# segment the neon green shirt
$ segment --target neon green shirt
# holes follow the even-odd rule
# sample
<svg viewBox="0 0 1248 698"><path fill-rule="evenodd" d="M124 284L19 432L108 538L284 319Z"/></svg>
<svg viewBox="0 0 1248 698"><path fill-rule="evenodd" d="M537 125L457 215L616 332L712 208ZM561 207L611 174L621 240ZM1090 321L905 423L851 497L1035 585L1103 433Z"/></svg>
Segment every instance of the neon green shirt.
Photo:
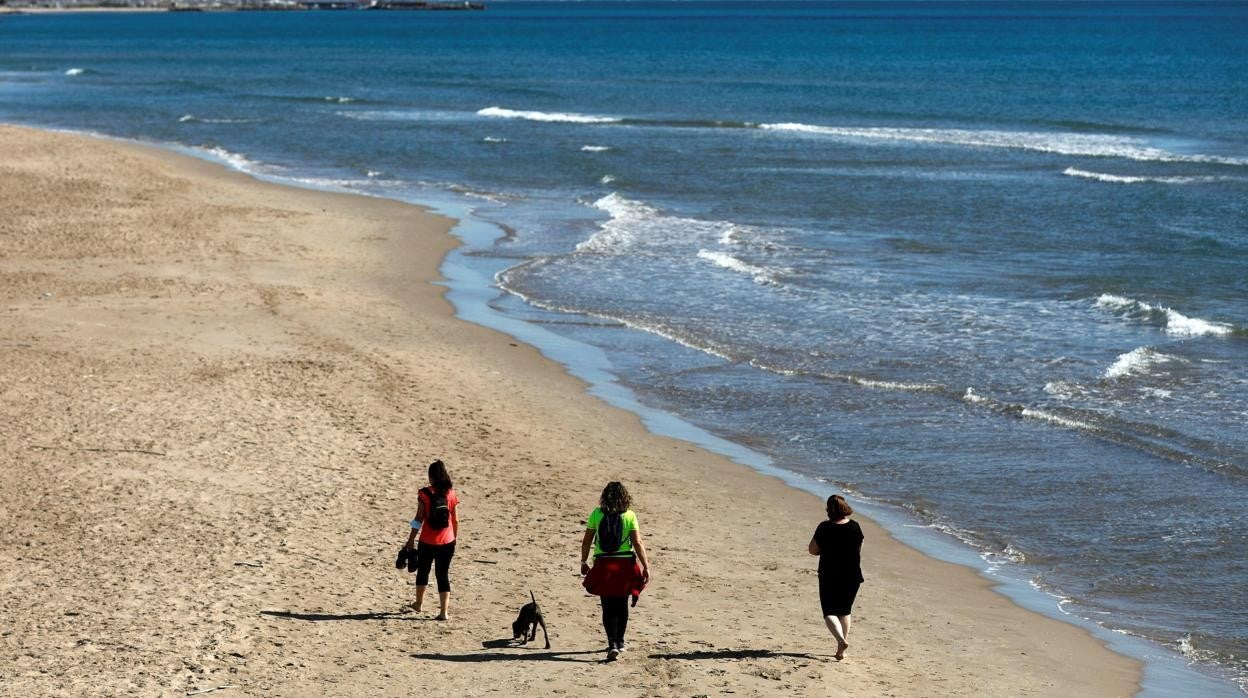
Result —
<svg viewBox="0 0 1248 698"><path fill-rule="evenodd" d="M634 553L631 541L631 533L639 529L635 513L630 509L622 514L622 543L619 549L610 556L629 554ZM594 547L595 556L603 555L603 551L599 544L596 533L599 525L603 518L604 514L601 508L595 508L587 520L587 529L595 532Z"/></svg>

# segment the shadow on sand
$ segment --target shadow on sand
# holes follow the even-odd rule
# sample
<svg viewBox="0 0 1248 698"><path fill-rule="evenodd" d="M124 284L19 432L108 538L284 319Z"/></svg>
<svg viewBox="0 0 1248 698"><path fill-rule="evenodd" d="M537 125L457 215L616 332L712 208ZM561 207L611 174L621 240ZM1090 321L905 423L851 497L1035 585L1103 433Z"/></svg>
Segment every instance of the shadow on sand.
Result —
<svg viewBox="0 0 1248 698"><path fill-rule="evenodd" d="M587 663L597 663L602 660L583 658L584 655L603 655L604 651L598 650L568 651L560 652L539 649L535 647L530 649L510 638L482 641L483 648L490 649L513 648L521 651L515 652L479 652L459 654L444 654L434 653L412 654L413 658L432 661L465 662L526 661L545 661Z"/></svg>
<svg viewBox="0 0 1248 698"><path fill-rule="evenodd" d="M690 661L724 659L730 660L745 659L762 659L786 657L813 660L817 661L824 658L807 653L779 652L768 650L739 650L723 649L721 650L704 650L676 653L659 653L647 655L650 659L673 660L686 660Z"/></svg>
<svg viewBox="0 0 1248 698"><path fill-rule="evenodd" d="M303 613L284 611L262 610L259 614L274 617L316 622L325 621L357 621L380 620L398 620L417 621L432 620L429 618L415 616L404 610L392 612L371 612L347 614Z"/></svg>

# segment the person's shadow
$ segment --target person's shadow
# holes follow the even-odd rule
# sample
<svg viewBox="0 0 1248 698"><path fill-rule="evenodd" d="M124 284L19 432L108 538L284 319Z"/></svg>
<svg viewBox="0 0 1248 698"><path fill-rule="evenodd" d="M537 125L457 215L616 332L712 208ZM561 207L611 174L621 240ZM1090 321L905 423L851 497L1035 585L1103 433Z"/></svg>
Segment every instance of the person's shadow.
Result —
<svg viewBox="0 0 1248 698"><path fill-rule="evenodd" d="M528 647L511 638L482 641L483 649L501 649L506 648L522 650L518 652L473 652L458 654L432 653L415 653L409 656L422 660L472 663L481 662L522 661L541 661L587 663L597 663L601 660L583 658L584 655L604 654L601 650L563 651L553 651Z"/></svg>
<svg viewBox="0 0 1248 698"><path fill-rule="evenodd" d="M812 660L819 660L820 657L806 653L788 652L780 652L762 649L743 649L739 650L727 649L720 650L703 650L674 653L659 653L647 655L652 659L675 660L686 660L690 661L724 659L734 660L739 659L761 659L785 657Z"/></svg>
<svg viewBox="0 0 1248 698"><path fill-rule="evenodd" d="M369 612L345 614L306 613L287 611L262 610L259 614L274 617L316 622L327 621L357 621L380 620L399 620L416 621L431 620L428 618L412 615L405 610L391 612L387 611L379 612Z"/></svg>

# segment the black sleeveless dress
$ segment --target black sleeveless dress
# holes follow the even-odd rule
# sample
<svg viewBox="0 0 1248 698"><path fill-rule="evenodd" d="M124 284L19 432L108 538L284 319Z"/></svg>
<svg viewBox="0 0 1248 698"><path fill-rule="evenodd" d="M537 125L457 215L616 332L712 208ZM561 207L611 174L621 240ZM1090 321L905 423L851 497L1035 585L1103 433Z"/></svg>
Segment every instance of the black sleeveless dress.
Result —
<svg viewBox="0 0 1248 698"><path fill-rule="evenodd" d="M821 606L824 615L849 616L860 585L864 581L860 565L860 551L864 536L858 523L851 520L844 524L836 524L831 521L824 521L816 529L814 539L820 550L819 569L819 585Z"/></svg>

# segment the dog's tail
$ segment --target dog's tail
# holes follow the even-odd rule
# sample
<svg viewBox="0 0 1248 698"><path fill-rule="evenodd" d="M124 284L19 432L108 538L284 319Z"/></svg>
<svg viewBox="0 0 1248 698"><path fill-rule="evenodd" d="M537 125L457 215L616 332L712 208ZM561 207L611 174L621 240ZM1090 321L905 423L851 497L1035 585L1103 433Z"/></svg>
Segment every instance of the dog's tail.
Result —
<svg viewBox="0 0 1248 698"><path fill-rule="evenodd" d="M530 595L533 602L535 604L537 603L534 595L531 589L530 591Z"/></svg>

